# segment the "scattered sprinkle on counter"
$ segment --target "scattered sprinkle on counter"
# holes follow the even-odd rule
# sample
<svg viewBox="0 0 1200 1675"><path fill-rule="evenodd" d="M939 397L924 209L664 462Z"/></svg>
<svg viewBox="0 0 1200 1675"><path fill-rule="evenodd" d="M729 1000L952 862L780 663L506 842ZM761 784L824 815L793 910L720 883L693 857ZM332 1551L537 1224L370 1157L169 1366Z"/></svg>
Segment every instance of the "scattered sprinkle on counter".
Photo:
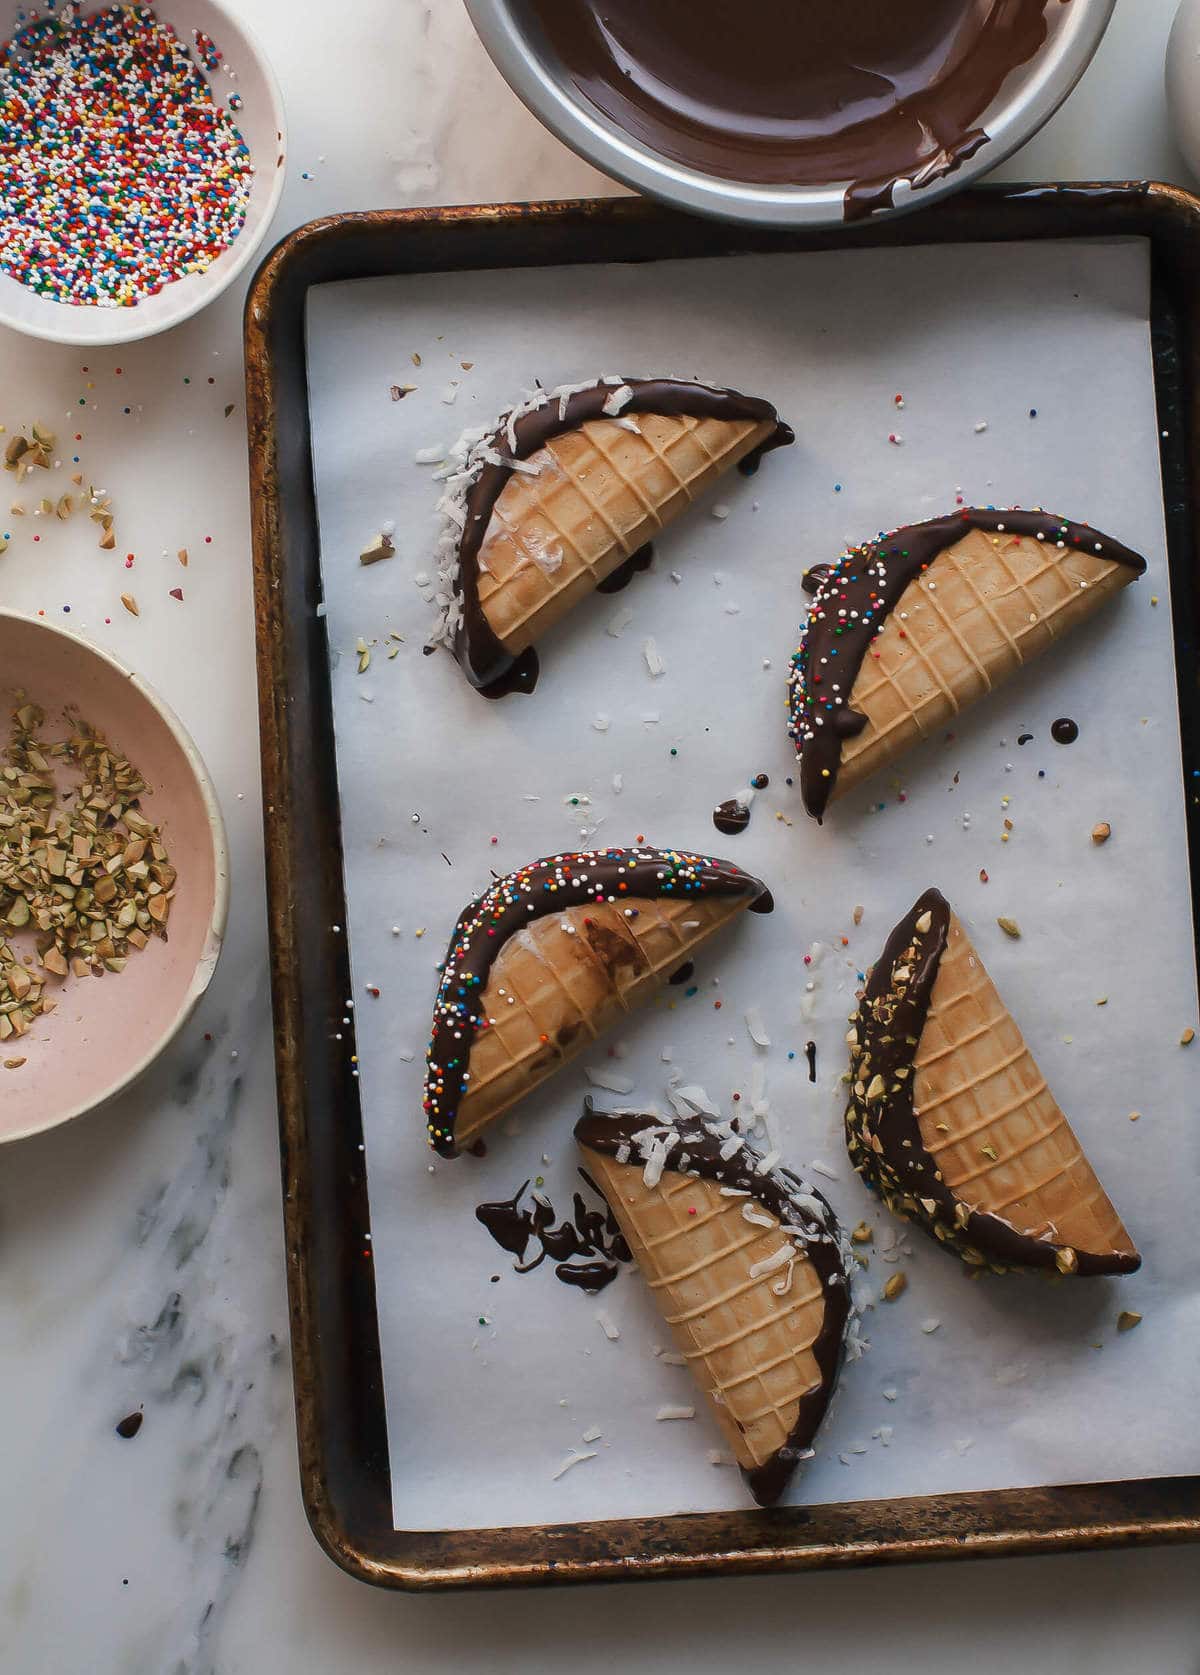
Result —
<svg viewBox="0 0 1200 1675"><path fill-rule="evenodd" d="M175 32L146 5L118 5L84 18L68 7L36 16L0 48L0 270L44 297L76 306L129 307L175 280L205 269L232 244L244 226L253 172L249 150L226 108L215 103L204 77ZM216 51L203 36L202 58Z"/></svg>

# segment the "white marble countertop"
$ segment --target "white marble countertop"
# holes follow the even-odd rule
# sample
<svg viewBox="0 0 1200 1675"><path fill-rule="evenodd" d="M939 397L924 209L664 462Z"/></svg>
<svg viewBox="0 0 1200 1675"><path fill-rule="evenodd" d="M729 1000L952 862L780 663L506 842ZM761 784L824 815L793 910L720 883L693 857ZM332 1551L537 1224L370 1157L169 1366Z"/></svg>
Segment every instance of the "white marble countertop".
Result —
<svg viewBox="0 0 1200 1675"><path fill-rule="evenodd" d="M10 1675L368 1675L386 1670L676 1669L691 1656L702 1670L750 1656L759 1668L950 1670L967 1658L980 1675L1021 1670L1195 1672L1200 1606L1195 1549L658 1587L446 1599L387 1596L342 1576L315 1546L300 1507L292 1418L266 967L238 292L175 333L123 350L83 354L0 333L0 423L44 422L84 434L80 457L117 504L122 554L101 554L74 525L0 559L0 600L90 633L153 680L193 730L223 797L234 857L232 933L212 992L179 1044L134 1093L96 1117L5 1150L0 1159L0 1665ZM327 10L276 0L237 0L278 69L292 129L288 182L275 232L336 209L584 194L611 188L536 126L490 69L456 0L358 0ZM1056 120L1002 172L1010 178L1184 177L1165 130L1160 71L1174 0L1122 0L1097 60ZM146 1420L134 1441L119 1440L114 1423L142 1404ZM138 596L139 619L120 610L121 591ZM181 573L172 555L186 544L193 562Z"/></svg>

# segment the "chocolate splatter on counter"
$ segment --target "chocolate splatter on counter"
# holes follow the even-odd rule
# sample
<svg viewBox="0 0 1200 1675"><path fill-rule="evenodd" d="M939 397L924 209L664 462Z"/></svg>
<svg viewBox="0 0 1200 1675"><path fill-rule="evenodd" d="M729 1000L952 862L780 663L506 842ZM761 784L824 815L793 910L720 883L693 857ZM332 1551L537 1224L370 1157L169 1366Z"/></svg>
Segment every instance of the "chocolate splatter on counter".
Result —
<svg viewBox="0 0 1200 1675"><path fill-rule="evenodd" d="M424 1102L429 1143L444 1157L456 1156L455 1129L459 1104L468 1086L472 1040L490 1027L481 1003L492 966L507 940L539 919L579 906L622 903L630 913L638 900L722 898L744 898L752 911L770 912L774 902L762 882L726 861L675 850L617 847L545 857L499 879L462 912L452 936L436 998L431 1038L427 1047Z"/></svg>
<svg viewBox="0 0 1200 1675"><path fill-rule="evenodd" d="M549 456L534 460L551 440L597 420L636 426L635 413L720 420L769 427L764 440L738 463L741 470L749 473L764 452L794 442L794 434L767 401L730 390L674 379L629 379L615 374L549 390L538 387L493 426L468 430L449 451L440 472L446 487L438 507L444 522L437 546L439 618L426 650L443 643L452 651L471 683L487 697L500 697L517 690L533 691L539 664L533 644L514 654L494 631L480 597L481 554L499 498L515 474L535 477L550 467L562 475ZM561 541L556 561L547 551L544 566L551 574L561 560Z"/></svg>
<svg viewBox="0 0 1200 1675"><path fill-rule="evenodd" d="M859 735L868 724L868 716L853 707L851 697L860 668L908 586L970 530L1036 540L1051 548L1070 548L1126 566L1137 576L1145 572L1145 560L1118 542L1091 528L1038 510L963 508L953 514L896 530L842 554L834 564L813 566L803 580L813 599L789 675L789 733L796 747L804 807L820 820L836 785L844 741Z"/></svg>
<svg viewBox="0 0 1200 1675"><path fill-rule="evenodd" d="M817 1048L815 1040L808 1040L805 1045L805 1053L807 1061L809 1082L815 1084L817 1080Z"/></svg>
<svg viewBox="0 0 1200 1675"><path fill-rule="evenodd" d="M1079 726L1074 720L1068 717L1063 717L1055 720L1051 725L1050 731L1052 737L1057 743L1065 745L1075 742L1079 735Z"/></svg>
<svg viewBox="0 0 1200 1675"><path fill-rule="evenodd" d="M738 835L749 827L751 810L756 794L770 785L769 777L765 772L753 775L748 784L713 810L712 817L714 827L723 835Z"/></svg>
<svg viewBox="0 0 1200 1675"><path fill-rule="evenodd" d="M568 1285L594 1295L612 1283L619 1271L619 1264L632 1260L629 1249L610 1208L585 1170L580 1170L582 1180L600 1200L602 1209L589 1209L580 1191L574 1191L572 1219L559 1222L549 1198L537 1188L532 1190L529 1208L519 1208L521 1200L531 1186L528 1179L510 1200L478 1205L474 1214L498 1244L515 1256L514 1272L530 1273L549 1257L555 1264L555 1276ZM537 1247L530 1257L529 1245Z"/></svg>
<svg viewBox="0 0 1200 1675"><path fill-rule="evenodd" d="M134 1411L119 1421L114 1428L116 1435L124 1440L129 1440L135 1437L142 1427L144 1416L141 1411Z"/></svg>

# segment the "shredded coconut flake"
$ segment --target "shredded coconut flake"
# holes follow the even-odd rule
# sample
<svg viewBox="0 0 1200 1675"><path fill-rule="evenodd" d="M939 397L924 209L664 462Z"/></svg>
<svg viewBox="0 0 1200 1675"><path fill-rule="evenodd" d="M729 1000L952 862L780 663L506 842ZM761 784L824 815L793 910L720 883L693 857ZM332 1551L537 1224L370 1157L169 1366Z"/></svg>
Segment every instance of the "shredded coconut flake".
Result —
<svg viewBox="0 0 1200 1675"><path fill-rule="evenodd" d="M597 1312L595 1318L604 1334L609 1341L617 1341L620 1337L620 1331L608 1313L602 1310Z"/></svg>
<svg viewBox="0 0 1200 1675"><path fill-rule="evenodd" d="M610 636L615 638L620 636L625 628L633 619L635 611L627 604L623 604L615 610L609 618L606 625L606 633Z"/></svg>
<svg viewBox="0 0 1200 1675"><path fill-rule="evenodd" d="M775 1272L787 1263L794 1260L795 1253L794 1248L790 1243L785 1243L772 1253L751 1265L749 1272L753 1280Z"/></svg>
<svg viewBox="0 0 1200 1675"><path fill-rule="evenodd" d="M674 1404L664 1404L657 1409L656 1420L660 1422L666 1421L689 1420L695 1420L695 1406Z"/></svg>
<svg viewBox="0 0 1200 1675"><path fill-rule="evenodd" d="M602 1066L585 1066L585 1073L591 1085L619 1094L627 1094L632 1092L635 1085L633 1078Z"/></svg>
<svg viewBox="0 0 1200 1675"><path fill-rule="evenodd" d="M755 1045L762 1048L768 1048L771 1044L771 1039L758 1007L750 1007L745 1014L745 1021L748 1032Z"/></svg>
<svg viewBox="0 0 1200 1675"><path fill-rule="evenodd" d="M586 1451L572 1450L564 1459L552 1476L552 1481L556 1481L563 1477L572 1467L578 1464L597 1457L595 1450Z"/></svg>
<svg viewBox="0 0 1200 1675"><path fill-rule="evenodd" d="M656 678L665 673L666 665L653 638L649 637L643 643L643 654L647 668L651 676Z"/></svg>

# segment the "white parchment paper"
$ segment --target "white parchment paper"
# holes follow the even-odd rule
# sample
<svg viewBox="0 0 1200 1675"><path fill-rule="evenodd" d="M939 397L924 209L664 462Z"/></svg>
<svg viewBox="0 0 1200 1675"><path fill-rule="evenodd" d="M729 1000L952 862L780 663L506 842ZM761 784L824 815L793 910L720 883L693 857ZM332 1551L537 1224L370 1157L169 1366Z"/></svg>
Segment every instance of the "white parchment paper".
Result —
<svg viewBox="0 0 1200 1675"><path fill-rule="evenodd" d="M510 1525L746 1505L739 1474L707 1459L720 1440L684 1371L655 1357L668 1338L633 1269L596 1300L559 1284L549 1266L518 1276L472 1214L534 1176L567 1213L578 1161L571 1135L592 1065L630 1076L638 1099L660 1102L673 1069L726 1103L765 1073L771 1138L791 1163L833 1171L822 1183L848 1227L865 1217L878 1229L865 1280L869 1297L902 1268L908 1291L865 1312L870 1354L851 1366L794 1498L815 1502L1197 1471L1194 1405L1200 1301L1193 1251L1199 1139L1193 1054L1178 1044L1196 1009L1171 630L1148 331L1148 257L1142 244L1065 242L412 277L321 287L310 298L311 403L348 882L350 944L397 1527ZM884 1255L899 1230L848 1168L841 1139L843 1036L861 974L918 892L933 882L949 894L1145 1256L1137 1277L1056 1285L1016 1278L974 1282L916 1231ZM490 704L471 691L448 655L423 656L437 485L415 454L497 414L538 376L547 386L608 372L697 376L772 398L799 436L751 481L735 475L658 542L655 568L616 597L589 600L544 644L537 693ZM1097 619L933 744L840 804L820 829L801 810L785 728L785 676L804 607L800 573L853 540L954 507L966 503L1044 505L1102 528L1148 555L1150 571ZM622 1030L617 1061L598 1049L559 1075L489 1136L487 1158L439 1162L424 1148L421 1074L439 962L457 913L492 875L548 853L637 837L726 855L770 881L775 915L747 917L698 959L695 995L674 988ZM719 838L710 811L760 771L771 775L744 835ZM365 569L357 554L392 520L397 556ZM1048 724L1062 714L1080 722L1075 745L1052 744ZM771 1047L755 1048L744 1021L753 1006L768 1024ZM697 1400L695 1421L659 1422L659 1406ZM666 671L653 679L643 654L654 639ZM1137 1330L1117 1335L1120 1309L1144 1314ZM805 1041L817 1042L817 1083L807 1080ZM996 928L1001 913L1020 922L1019 942ZM553 1476L573 1448L595 1456ZM1103 848L1089 838L1101 819L1114 829Z"/></svg>

